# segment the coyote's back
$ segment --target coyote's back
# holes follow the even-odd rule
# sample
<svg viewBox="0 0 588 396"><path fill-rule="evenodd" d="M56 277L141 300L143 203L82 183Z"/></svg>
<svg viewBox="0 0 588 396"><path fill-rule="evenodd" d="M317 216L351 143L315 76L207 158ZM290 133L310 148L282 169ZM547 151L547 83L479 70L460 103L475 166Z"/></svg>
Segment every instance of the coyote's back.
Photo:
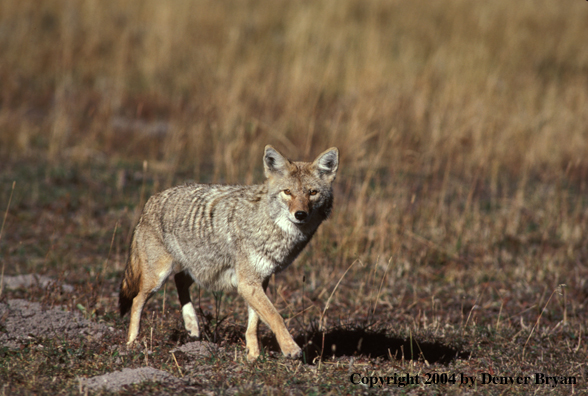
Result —
<svg viewBox="0 0 588 396"><path fill-rule="evenodd" d="M325 151L313 162L291 162L270 146L266 146L263 160L266 180L262 185L236 186L189 184L168 189L150 198L134 231L128 262L121 285L119 303L121 315L131 310L128 344L132 343L138 335L141 311L148 298L174 273L186 329L194 336L199 337L198 321L189 294L189 287L194 281L211 290L236 290L248 303L249 318L246 338L249 361L259 356L257 329L260 318L270 326L286 356L295 357L300 356L300 349L288 332L280 315L266 296L265 289L271 275L288 267L313 236L317 228L329 216L333 203L332 186L338 167L338 151L335 147Z"/></svg>

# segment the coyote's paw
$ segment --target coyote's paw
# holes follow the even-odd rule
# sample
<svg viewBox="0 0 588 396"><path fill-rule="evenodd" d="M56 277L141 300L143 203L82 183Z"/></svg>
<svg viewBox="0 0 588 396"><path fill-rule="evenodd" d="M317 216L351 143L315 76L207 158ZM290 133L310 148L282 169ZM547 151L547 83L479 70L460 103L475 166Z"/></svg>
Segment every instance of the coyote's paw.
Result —
<svg viewBox="0 0 588 396"><path fill-rule="evenodd" d="M199 329L197 323L195 327L190 325L187 322L185 327L189 334L189 336L193 338L200 339L200 334Z"/></svg>
<svg viewBox="0 0 588 396"><path fill-rule="evenodd" d="M257 354L248 353L247 356L247 360L249 363L253 363L256 362L259 356L259 353Z"/></svg>
<svg viewBox="0 0 588 396"><path fill-rule="evenodd" d="M184 321L185 327L191 337L200 338L200 333L199 329L198 320L194 309L192 303L187 303L182 308L182 313Z"/></svg>
<svg viewBox="0 0 588 396"><path fill-rule="evenodd" d="M137 349L137 347L139 344L140 343L135 340L129 340L131 341L127 341L127 343L125 345L127 350L132 350Z"/></svg>
<svg viewBox="0 0 588 396"><path fill-rule="evenodd" d="M297 359L301 357L302 353L302 351L300 347L295 343L292 343L294 344L288 346L287 348L283 348L282 351L285 357L291 359Z"/></svg>

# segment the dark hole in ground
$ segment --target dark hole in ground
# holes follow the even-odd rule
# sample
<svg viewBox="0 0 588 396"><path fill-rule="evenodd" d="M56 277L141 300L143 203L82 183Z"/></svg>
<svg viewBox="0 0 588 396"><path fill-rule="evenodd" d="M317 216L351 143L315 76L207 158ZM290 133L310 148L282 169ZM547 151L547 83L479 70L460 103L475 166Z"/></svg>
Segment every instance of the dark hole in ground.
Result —
<svg viewBox="0 0 588 396"><path fill-rule="evenodd" d="M307 335L302 334L294 338L296 342L303 347L305 363L312 364L318 356L325 360L333 357L352 356L361 356L373 358L382 358L388 360L401 360L404 356L404 360L427 360L430 364L437 363L446 365L455 359L469 359L469 353L450 347L438 342L421 342L413 339L411 349L411 341L386 335L386 331L371 331L363 329L334 329L324 334L324 342L322 332L317 331L311 332ZM274 352L281 352L274 335L262 337L261 342L265 349Z"/></svg>
<svg viewBox="0 0 588 396"><path fill-rule="evenodd" d="M299 334L294 340L302 347L304 352L303 361L307 364L315 364L318 358L324 360L346 356L350 357L355 356L374 358L382 358L386 360L425 360L431 364L437 363L446 365L456 359L468 359L471 353L437 342L422 342L413 338L411 347L411 340L387 335L385 330L371 330L363 328L336 328L324 333L313 328L306 334ZM230 343L244 343L245 326L230 325L220 331L223 339ZM267 352L281 354L281 350L274 335L268 331L260 339L262 347ZM170 342L182 344L187 342L194 341L182 327L171 329ZM219 342L210 337L211 330L205 326L201 326L202 339L212 342Z"/></svg>

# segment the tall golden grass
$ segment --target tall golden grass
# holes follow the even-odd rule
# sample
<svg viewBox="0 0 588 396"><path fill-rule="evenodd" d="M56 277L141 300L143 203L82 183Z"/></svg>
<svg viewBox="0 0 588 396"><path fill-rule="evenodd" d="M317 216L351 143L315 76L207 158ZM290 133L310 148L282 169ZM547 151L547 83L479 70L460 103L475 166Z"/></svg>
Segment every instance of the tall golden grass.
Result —
<svg viewBox="0 0 588 396"><path fill-rule="evenodd" d="M335 215L322 230L321 244L313 246L346 268L355 257L379 263L380 269L393 257L395 275L422 274L436 263L454 262L443 270L449 280L458 280L469 270L464 261L480 271L480 278L509 264L522 267L503 272L527 280L553 279L554 285L585 253L587 204L585 199L588 168L588 5L582 1L499 0L482 2L459 0L432 1L358 0L292 1L191 1L3 0L0 4L0 153L5 160L26 162L36 160L72 164L148 160L152 170L171 184L176 172L199 181L232 182L260 182L262 148L269 142L294 159L309 159L332 144L340 148L342 156ZM503 247L513 239L529 248L521 257ZM320 255L305 255L315 268L323 263ZM426 263L426 270L414 271Z"/></svg>

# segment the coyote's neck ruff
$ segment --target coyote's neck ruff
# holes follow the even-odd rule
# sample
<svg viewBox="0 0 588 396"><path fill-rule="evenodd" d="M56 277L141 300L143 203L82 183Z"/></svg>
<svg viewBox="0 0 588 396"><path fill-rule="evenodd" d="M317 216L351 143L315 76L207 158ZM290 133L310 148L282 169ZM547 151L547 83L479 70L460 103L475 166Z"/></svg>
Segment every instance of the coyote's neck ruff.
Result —
<svg viewBox="0 0 588 396"><path fill-rule="evenodd" d="M198 323L189 293L189 286L195 281L207 289L216 290L236 289L249 305L249 320L246 336L249 361L259 356L257 328L260 317L274 332L284 354L290 357L300 356L300 349L288 332L281 317L264 293L271 275L288 267L310 240L319 226L329 216L333 203L332 186L338 167L338 151L335 147L325 151L313 163L289 161L271 146L266 146L264 156L265 184L250 186L236 186L189 184L168 189L149 198L134 232L129 258L122 283L119 303L122 316L131 308L131 318L128 343L132 343L138 334L141 311L148 298L174 273L186 328L194 336L199 337Z"/></svg>

